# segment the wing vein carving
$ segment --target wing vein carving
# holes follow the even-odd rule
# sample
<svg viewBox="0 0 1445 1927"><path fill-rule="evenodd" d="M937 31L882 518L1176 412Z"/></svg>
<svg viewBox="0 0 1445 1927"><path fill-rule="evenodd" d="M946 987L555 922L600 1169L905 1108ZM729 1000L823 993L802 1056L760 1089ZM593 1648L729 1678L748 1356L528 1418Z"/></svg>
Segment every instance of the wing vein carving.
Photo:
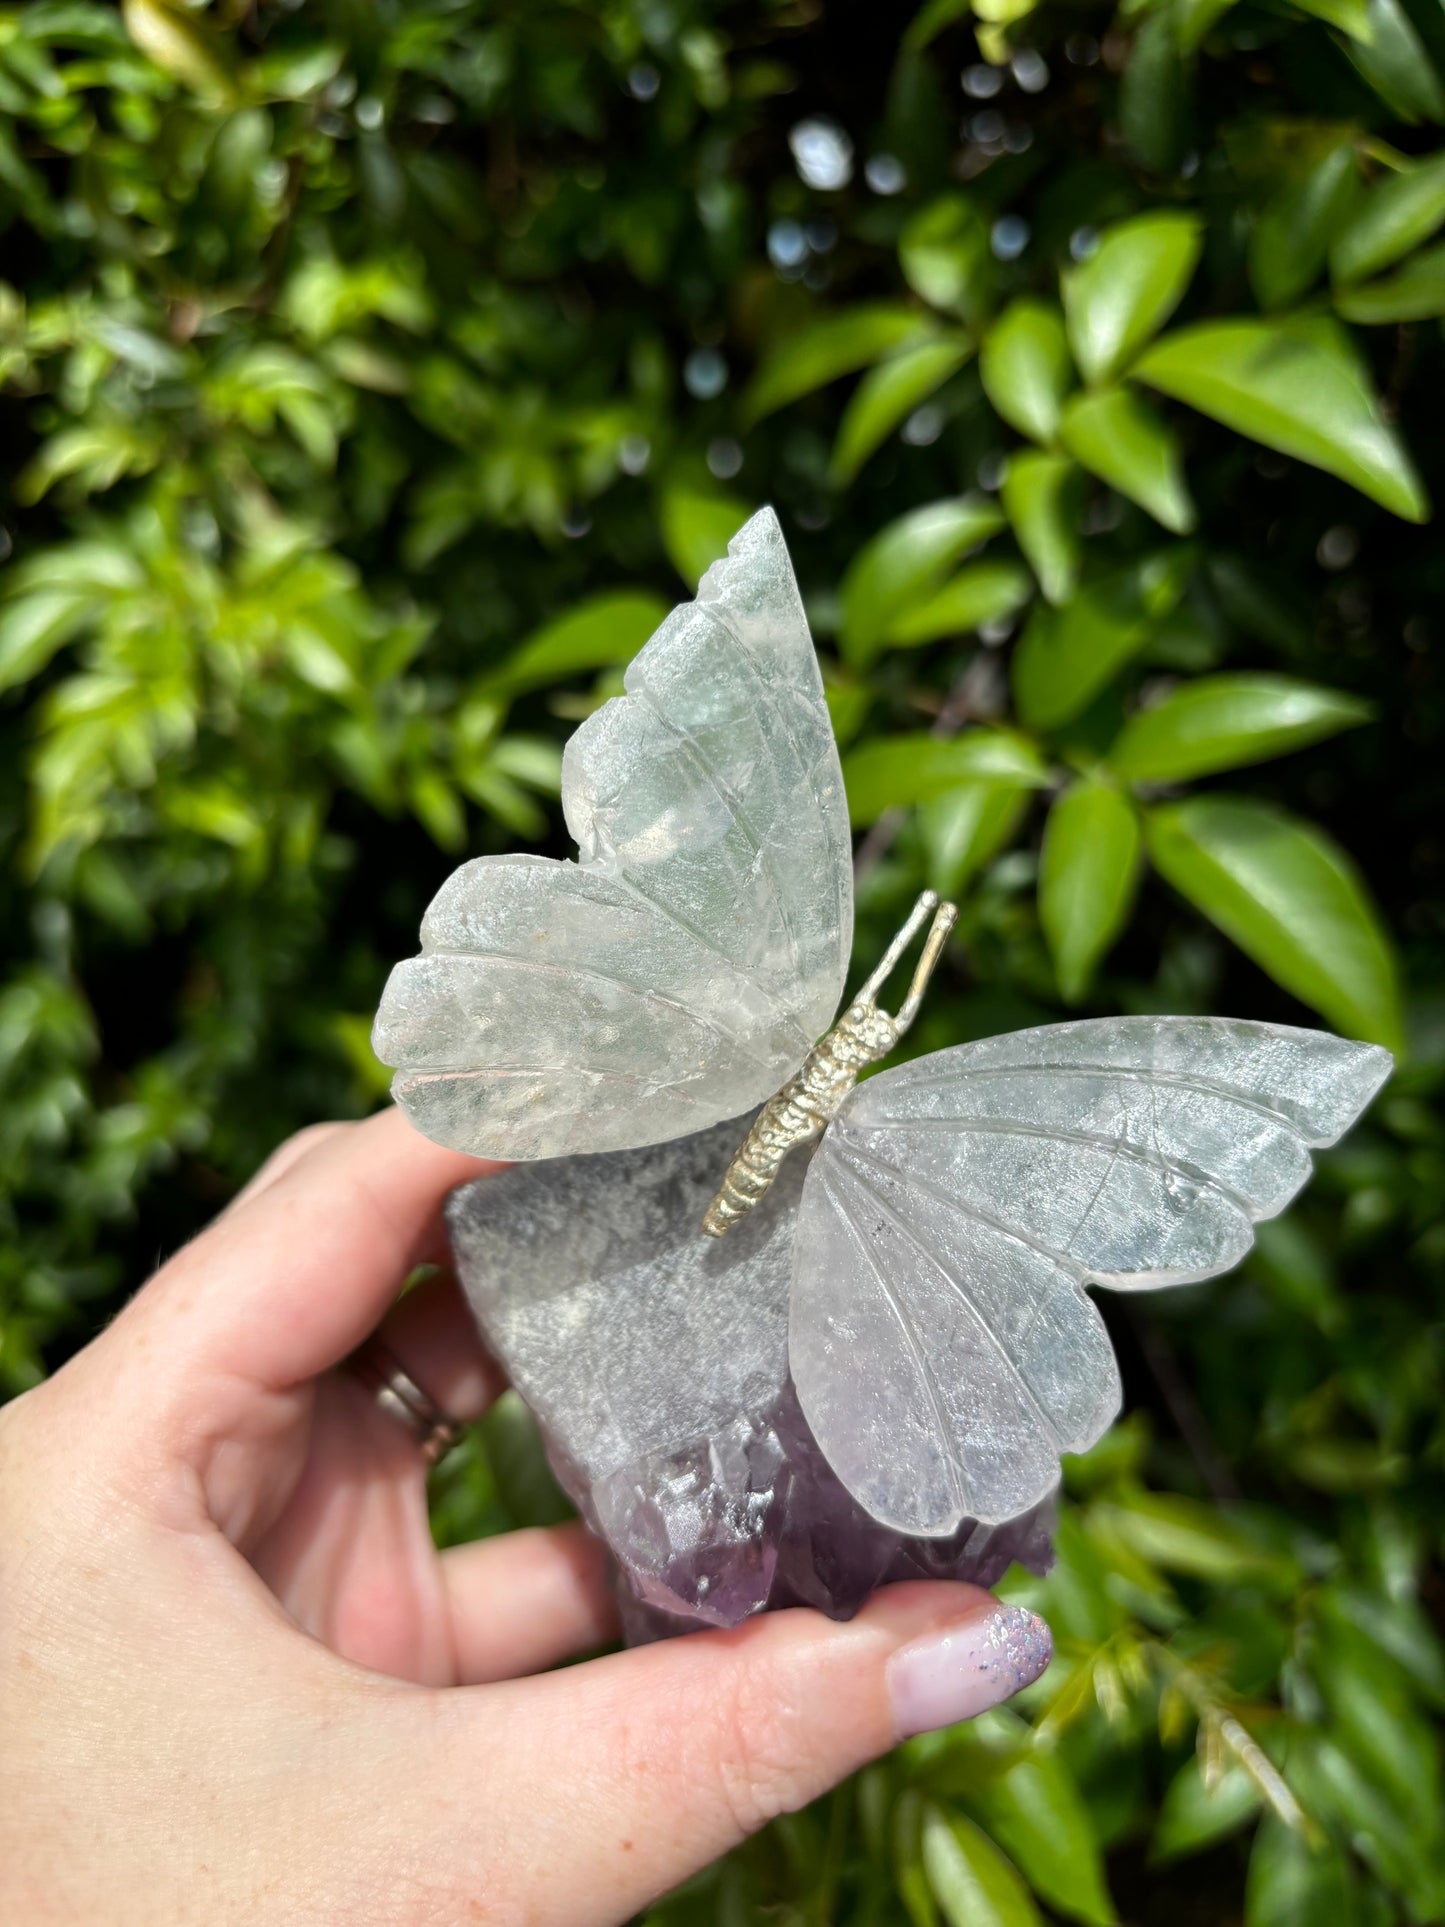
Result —
<svg viewBox="0 0 1445 1927"><path fill-rule="evenodd" d="M660 707L644 682L635 692L664 730L696 764L741 831L757 862L758 870L766 884L788 942L794 965L802 971L802 954L794 922L764 851L764 845L739 798L717 771L691 733L678 726ZM757 680L751 658L747 658L750 674Z"/></svg>
<svg viewBox="0 0 1445 1927"><path fill-rule="evenodd" d="M1156 1147L1151 1151L1113 1136L1097 1135L1067 1127L1031 1125L1014 1120L981 1118L931 1118L870 1121L867 1128L885 1128L904 1134L914 1131L938 1132L950 1135L975 1134L1035 1138L1045 1142L1066 1142L1093 1149L1108 1149L1127 1160L1173 1173L1191 1183L1216 1192L1252 1216L1251 1202L1201 1166L1192 1166L1164 1153ZM1267 1113L1273 1120L1278 1114Z"/></svg>
<svg viewBox="0 0 1445 1927"><path fill-rule="evenodd" d="M1284 1110L1275 1108L1223 1081L1180 1073L1118 1067L1102 1063L1093 1065L1021 1064L969 1068L964 1074L969 1082L1010 1078L1041 1077L1071 1081L1103 1077L1142 1086L1154 1093L1160 1088L1220 1097L1291 1131L1308 1148L1316 1147ZM904 1087L911 1092L954 1088L960 1083L960 1072L954 1070L933 1076L910 1079ZM868 1121L882 1127L911 1125L914 1119L879 1117Z"/></svg>
<svg viewBox="0 0 1445 1927"><path fill-rule="evenodd" d="M1059 1433L1015 1359L1008 1352L960 1278L942 1256L925 1245L874 1184L855 1168L850 1174L894 1224L903 1238L935 1268L967 1308L970 1316L1008 1372L1054 1445L1061 1450ZM1018 1235L930 1186L920 1185L915 1177L904 1180L912 1187L925 1190L947 1209L953 1209L961 1216L970 1216L1010 1238ZM862 1161L901 1179L905 1175L852 1146L848 1147ZM1040 1246L1030 1247L1053 1261L1058 1269L1068 1275L1073 1270L1062 1257ZM1018 1242L1028 1245L1031 1241L1019 1238ZM944 1436L948 1436L951 1428L944 1427Z"/></svg>
<svg viewBox="0 0 1445 1927"><path fill-rule="evenodd" d="M824 1192L868 1269L872 1274L902 1333L930 1406L939 1440L952 1436L925 1353L915 1327L901 1301L892 1289L880 1265L835 1191L826 1168L822 1172ZM967 1514L969 1498L967 1482L955 1457L950 1455L947 1460L948 1477L954 1502L961 1514ZM847 1172L849 1176L873 1197L895 1223L899 1221L873 1187L858 1172Z"/></svg>

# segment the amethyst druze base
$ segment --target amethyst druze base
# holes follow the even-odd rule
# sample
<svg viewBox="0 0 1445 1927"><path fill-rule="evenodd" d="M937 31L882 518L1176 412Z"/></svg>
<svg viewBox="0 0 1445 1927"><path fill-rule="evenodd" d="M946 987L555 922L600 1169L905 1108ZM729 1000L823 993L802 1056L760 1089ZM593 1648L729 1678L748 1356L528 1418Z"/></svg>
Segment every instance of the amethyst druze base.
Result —
<svg viewBox="0 0 1445 1927"><path fill-rule="evenodd" d="M701 1218L750 1120L745 1117L701 1133L643 1149L522 1164L459 1189L449 1201L447 1216L461 1280L488 1345L537 1417L558 1481L615 1558L628 1643L703 1626L731 1626L758 1611L804 1604L845 1619L883 1582L924 1577L994 1583L1015 1559L1040 1572L1050 1563L1053 1498L1003 1526L964 1525L946 1539L910 1538L873 1520L838 1481L811 1435L788 1375L787 1333L793 1245L806 1156L791 1157L761 1208L720 1241L701 1236ZM861 1391L870 1361L858 1358Z"/></svg>

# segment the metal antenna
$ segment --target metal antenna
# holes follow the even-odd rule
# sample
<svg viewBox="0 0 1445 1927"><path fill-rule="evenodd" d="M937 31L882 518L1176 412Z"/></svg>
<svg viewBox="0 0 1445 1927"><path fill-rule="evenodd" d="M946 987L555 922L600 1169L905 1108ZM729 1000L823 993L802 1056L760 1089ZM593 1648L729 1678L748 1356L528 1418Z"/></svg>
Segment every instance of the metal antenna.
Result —
<svg viewBox="0 0 1445 1927"><path fill-rule="evenodd" d="M948 902L940 903L937 893L930 889L920 895L908 919L891 942L878 965L857 993L856 1003L875 1003L880 990L930 913L934 913L933 922L915 970L908 993L893 1021L900 1035L908 1028L916 1014L927 986L958 916L957 906Z"/></svg>

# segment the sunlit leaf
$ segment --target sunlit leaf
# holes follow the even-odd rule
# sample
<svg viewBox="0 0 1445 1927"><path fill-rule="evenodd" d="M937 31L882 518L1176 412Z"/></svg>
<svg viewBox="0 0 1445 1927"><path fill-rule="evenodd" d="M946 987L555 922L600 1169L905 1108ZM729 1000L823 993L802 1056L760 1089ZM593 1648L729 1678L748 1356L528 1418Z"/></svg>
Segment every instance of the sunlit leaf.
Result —
<svg viewBox="0 0 1445 1927"><path fill-rule="evenodd" d="M1362 196L1352 215L1337 233L1329 252L1330 269L1337 281L1358 282L1393 264L1445 223L1445 156L1439 156L1382 179Z"/></svg>
<svg viewBox="0 0 1445 1927"><path fill-rule="evenodd" d="M973 324L982 320L989 307L993 282L993 269L987 225L974 201L958 193L941 196L912 217L904 228L899 244L900 265L909 284L924 300Z"/></svg>
<svg viewBox="0 0 1445 1927"><path fill-rule="evenodd" d="M1297 749L1370 719L1369 705L1340 692L1288 678L1262 674L1237 674L1201 678L1185 684L1131 719L1109 752L1109 766L1126 781L1177 782L1261 761Z"/></svg>
<svg viewBox="0 0 1445 1927"><path fill-rule="evenodd" d="M1070 344L1079 367L1090 383L1108 380L1126 366L1173 313L1188 286L1199 257L1203 237L1198 219L1187 214L1165 212L1142 215L1105 229L1092 255L1063 275L1062 287Z"/></svg>
<svg viewBox="0 0 1445 1927"><path fill-rule="evenodd" d="M744 418L752 423L811 392L899 350L910 337L922 335L922 319L918 311L902 303L881 302L863 305L824 317L783 340L767 357L745 392L741 404Z"/></svg>
<svg viewBox="0 0 1445 1927"><path fill-rule="evenodd" d="M844 756L843 771L853 823L864 827L890 808L918 803L943 794L964 781L998 783L1013 788L1041 788L1049 782L1049 767L1026 738L1010 730L978 727L951 738L938 738L924 732L896 734L858 747Z"/></svg>
<svg viewBox="0 0 1445 1927"><path fill-rule="evenodd" d="M527 638L487 680L489 686L515 693L567 680L590 671L628 662L666 616L669 606L661 597L642 591L605 592L577 604Z"/></svg>
<svg viewBox="0 0 1445 1927"><path fill-rule="evenodd" d="M1182 534L1193 529L1195 517L1175 436L1148 402L1132 388L1115 388L1082 395L1071 401L1064 411L1059 437L1064 448L1084 467L1135 502L1171 531Z"/></svg>
<svg viewBox="0 0 1445 1927"><path fill-rule="evenodd" d="M1204 323L1164 338L1145 353L1134 371L1143 380L1243 434L1336 475L1408 520L1423 521L1428 513L1427 497L1401 442L1383 420L1368 376L1343 334L1328 323L1236 320Z"/></svg>
<svg viewBox="0 0 1445 1927"><path fill-rule="evenodd" d="M1011 842L1023 821L1037 785L1024 786L993 779L979 780L965 779L917 807L917 824L926 855L928 883L944 898L957 897L967 882Z"/></svg>
<svg viewBox="0 0 1445 1927"><path fill-rule="evenodd" d="M684 486L673 486L665 492L660 505L660 519L664 544L675 567L691 589L695 589L705 571L726 553L728 543L753 511L751 505L739 498L719 492L704 491Z"/></svg>
<svg viewBox="0 0 1445 1927"><path fill-rule="evenodd" d="M1261 306L1267 309L1287 308L1309 290L1323 270L1332 241L1361 190L1355 147L1352 140L1341 140L1324 154L1302 179L1287 188L1264 208L1251 232L1248 257L1250 280Z"/></svg>
<svg viewBox="0 0 1445 1927"><path fill-rule="evenodd" d="M956 561L1003 527L1004 518L994 503L981 496L966 496L933 502L893 521L865 544L849 566L840 585L842 646L850 661L864 663L881 650L890 629L910 608L932 596Z"/></svg>
<svg viewBox="0 0 1445 1927"><path fill-rule="evenodd" d="M1352 31L1343 46L1348 57L1374 91L1403 121L1445 121L1445 89L1420 37L1400 0L1366 0L1366 32Z"/></svg>
<svg viewBox="0 0 1445 1927"><path fill-rule="evenodd" d="M1016 1868L982 1830L961 1815L948 1816L936 1807L926 1808L922 1821L922 1857L929 1883L949 1927L1042 1927L1041 1916Z"/></svg>
<svg viewBox="0 0 1445 1927"><path fill-rule="evenodd" d="M1333 304L1343 319L1368 326L1432 319L1445 314L1445 242L1415 254L1396 273L1338 290Z"/></svg>
<svg viewBox="0 0 1445 1927"><path fill-rule="evenodd" d="M917 646L945 636L972 632L985 624L1005 620L1024 606L1035 592L1031 576L1021 565L1005 560L984 560L968 565L925 600L909 605L887 629L886 640L892 646Z"/></svg>
<svg viewBox="0 0 1445 1927"><path fill-rule="evenodd" d="M1044 596L1055 604L1069 600L1077 581L1081 555L1079 524L1083 480L1075 464L1066 457L1030 450L1011 456L1001 490L1001 499L1019 544L1034 571Z"/></svg>
<svg viewBox="0 0 1445 1927"><path fill-rule="evenodd" d="M1373 904L1348 858L1322 831L1262 802L1211 794L1155 810L1145 819L1149 855L1161 874L1284 988L1321 1014L1344 1033L1401 1050L1402 1028L1394 954Z"/></svg>
<svg viewBox="0 0 1445 1927"><path fill-rule="evenodd" d="M846 486L880 445L969 359L973 345L960 336L925 341L903 349L881 362L863 378L843 414L831 457L830 472L834 483Z"/></svg>
<svg viewBox="0 0 1445 1927"><path fill-rule="evenodd" d="M1163 618L1176 606L1187 579L1188 557L1167 551L1083 587L1060 609L1036 606L1012 661L1014 697L1021 719L1030 726L1051 729L1075 717L1151 639Z"/></svg>
<svg viewBox="0 0 1445 1927"><path fill-rule="evenodd" d="M1010 425L1039 442L1051 441L1057 429L1064 398L1074 381L1062 314L1053 304L1022 297L1007 307L984 339L979 366L984 388L995 409Z"/></svg>
<svg viewBox="0 0 1445 1927"><path fill-rule="evenodd" d="M1054 1912L1088 1927L1112 1927L1118 1918L1109 1893L1103 1855L1086 1802L1059 1755L1037 1747L971 1798L972 1810L1026 1878L1034 1893Z"/></svg>
<svg viewBox="0 0 1445 1927"><path fill-rule="evenodd" d="M1137 887L1142 851L1141 825L1129 797L1105 783L1080 781L1062 793L1051 808L1045 826L1039 872L1039 913L1064 1000L1074 1004L1087 993L1095 970L1126 924Z"/></svg>

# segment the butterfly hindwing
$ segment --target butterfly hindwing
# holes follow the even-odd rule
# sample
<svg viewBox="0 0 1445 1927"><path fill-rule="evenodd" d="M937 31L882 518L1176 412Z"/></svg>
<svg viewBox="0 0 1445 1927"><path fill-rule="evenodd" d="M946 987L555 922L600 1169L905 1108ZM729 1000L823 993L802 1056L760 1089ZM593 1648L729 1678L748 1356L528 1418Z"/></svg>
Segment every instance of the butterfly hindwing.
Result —
<svg viewBox="0 0 1445 1927"><path fill-rule="evenodd" d="M1309 1148L1333 1142L1357 1117L1389 1073L1389 1053L1317 1032L1221 1019L1122 1018L1049 1026L934 1053L871 1078L852 1095L825 1135L808 1174L795 1249L790 1351L793 1375L812 1430L840 1478L871 1513L914 1533L947 1533L963 1515L994 1521L1021 1511L1057 1480L1059 1453L1087 1448L1114 1417L1120 1390L1112 1350L1084 1284L1143 1289L1204 1279L1238 1262L1252 1242L1253 1224L1282 1210L1310 1173Z"/></svg>
<svg viewBox="0 0 1445 1927"><path fill-rule="evenodd" d="M376 1022L374 1049L396 1068L395 1098L425 1134L475 1154L528 1159L657 1143L733 1116L770 1095L791 1074L836 1011L852 940L852 891L846 798L816 657L776 516L760 511L701 583L697 602L676 609L628 668L624 690L577 729L564 754L562 799L580 857L576 863L526 856L480 858L459 868L436 897L422 927L422 953L393 971Z"/></svg>

